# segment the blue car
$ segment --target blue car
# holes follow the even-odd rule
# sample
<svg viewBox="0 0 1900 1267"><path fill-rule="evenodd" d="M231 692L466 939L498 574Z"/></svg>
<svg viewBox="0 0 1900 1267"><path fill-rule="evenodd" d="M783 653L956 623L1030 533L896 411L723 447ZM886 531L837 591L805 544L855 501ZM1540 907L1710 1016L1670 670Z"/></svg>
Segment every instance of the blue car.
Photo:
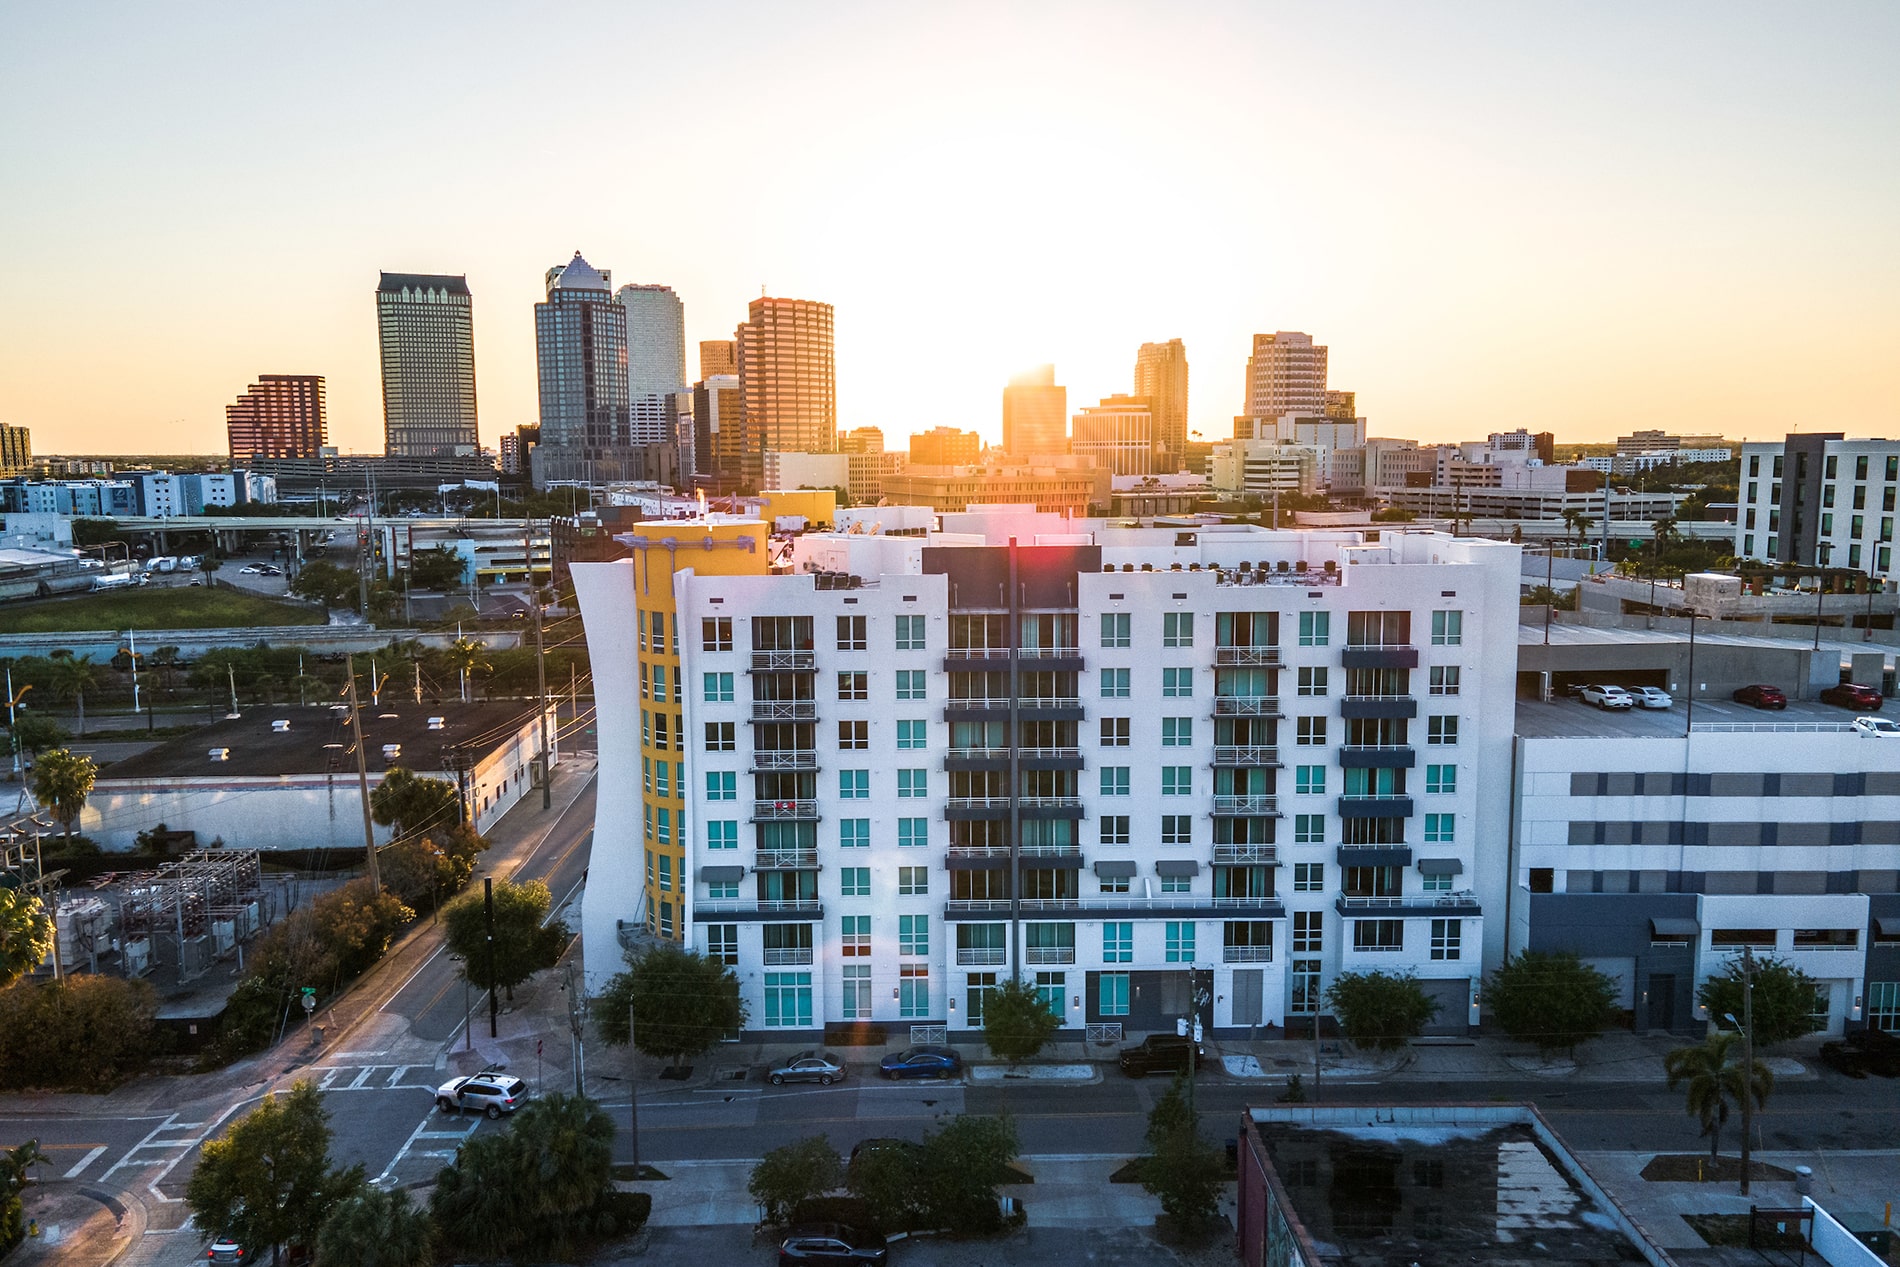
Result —
<svg viewBox="0 0 1900 1267"><path fill-rule="evenodd" d="M879 1066L883 1076L890 1079L907 1078L925 1078L950 1079L961 1071L961 1059L953 1049L941 1046L914 1046L900 1053L884 1057Z"/></svg>

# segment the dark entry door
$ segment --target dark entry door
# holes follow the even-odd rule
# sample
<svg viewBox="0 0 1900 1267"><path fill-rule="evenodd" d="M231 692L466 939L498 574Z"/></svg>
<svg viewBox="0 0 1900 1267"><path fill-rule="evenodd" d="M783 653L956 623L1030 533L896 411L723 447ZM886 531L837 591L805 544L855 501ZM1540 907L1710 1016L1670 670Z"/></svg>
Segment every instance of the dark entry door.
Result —
<svg viewBox="0 0 1900 1267"><path fill-rule="evenodd" d="M1648 1029L1673 1030L1675 1026L1676 975L1651 973L1648 978Z"/></svg>

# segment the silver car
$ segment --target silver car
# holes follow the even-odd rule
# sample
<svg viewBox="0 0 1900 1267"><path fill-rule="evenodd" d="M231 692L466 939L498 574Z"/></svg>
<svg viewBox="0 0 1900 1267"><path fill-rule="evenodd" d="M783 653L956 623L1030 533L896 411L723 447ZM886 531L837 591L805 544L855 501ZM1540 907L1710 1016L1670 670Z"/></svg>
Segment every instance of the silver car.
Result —
<svg viewBox="0 0 1900 1267"><path fill-rule="evenodd" d="M797 1054L783 1064L774 1067L768 1074L768 1080L775 1086L798 1081L815 1082L827 1086L845 1077L845 1067L836 1055L820 1048Z"/></svg>
<svg viewBox="0 0 1900 1267"><path fill-rule="evenodd" d="M494 1071L454 1079L438 1088L436 1095L437 1106L442 1113L480 1111L492 1120L515 1111L526 1098L526 1084L522 1079Z"/></svg>
<svg viewBox="0 0 1900 1267"><path fill-rule="evenodd" d="M1673 698L1663 689L1653 686L1638 686L1625 689L1633 697L1638 707L1645 709L1666 710L1673 706Z"/></svg>

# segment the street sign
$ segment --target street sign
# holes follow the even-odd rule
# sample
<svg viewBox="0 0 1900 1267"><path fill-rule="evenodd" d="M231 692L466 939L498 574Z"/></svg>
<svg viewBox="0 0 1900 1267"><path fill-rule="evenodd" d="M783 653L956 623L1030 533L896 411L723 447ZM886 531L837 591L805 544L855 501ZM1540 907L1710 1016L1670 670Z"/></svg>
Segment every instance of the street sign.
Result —
<svg viewBox="0 0 1900 1267"><path fill-rule="evenodd" d="M312 1014L317 1006L314 987L302 987L301 1005L307 1014Z"/></svg>

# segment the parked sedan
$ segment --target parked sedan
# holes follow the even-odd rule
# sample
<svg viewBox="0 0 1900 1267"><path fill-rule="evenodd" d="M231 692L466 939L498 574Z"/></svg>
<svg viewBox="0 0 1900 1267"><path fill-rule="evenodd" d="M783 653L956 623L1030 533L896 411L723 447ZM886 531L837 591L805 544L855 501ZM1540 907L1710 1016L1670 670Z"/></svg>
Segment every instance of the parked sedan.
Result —
<svg viewBox="0 0 1900 1267"><path fill-rule="evenodd" d="M768 1074L769 1083L776 1086L791 1082L815 1082L827 1086L845 1077L845 1068L835 1055L821 1048L797 1054L784 1064L774 1067Z"/></svg>
<svg viewBox="0 0 1900 1267"><path fill-rule="evenodd" d="M1767 710L1785 710L1787 706L1787 698L1780 688L1767 684L1750 684L1733 692L1732 699L1736 702L1750 705L1758 709Z"/></svg>
<svg viewBox="0 0 1900 1267"><path fill-rule="evenodd" d="M1128 1076L1137 1077L1156 1072L1182 1072L1187 1070L1191 1061L1193 1069L1199 1070L1204 1060L1204 1047L1188 1038L1172 1035L1152 1034L1141 1043L1121 1049L1118 1055L1118 1067Z"/></svg>
<svg viewBox="0 0 1900 1267"><path fill-rule="evenodd" d="M1627 689L1640 708L1647 709L1665 710L1673 707L1673 698L1665 691L1655 686L1640 686Z"/></svg>
<svg viewBox="0 0 1900 1267"><path fill-rule="evenodd" d="M910 1078L927 1078L948 1079L960 1072L961 1064L960 1056L951 1048L940 1046L916 1046L899 1053L884 1057L880 1064L880 1071L884 1077L891 1079Z"/></svg>
<svg viewBox="0 0 1900 1267"><path fill-rule="evenodd" d="M1883 695L1872 687L1856 683L1846 682L1823 690L1819 697L1823 702L1851 709L1870 711L1878 711L1884 703Z"/></svg>
<svg viewBox="0 0 1900 1267"><path fill-rule="evenodd" d="M1858 732L1877 737L1889 737L1900 736L1900 725L1888 719L1879 717L1861 717L1853 719L1852 726Z"/></svg>
<svg viewBox="0 0 1900 1267"><path fill-rule="evenodd" d="M1835 1069L1852 1077L1864 1077L1868 1072L1884 1077L1900 1077L1900 1036L1870 1027L1848 1034L1844 1040L1825 1043L1820 1052L1821 1059Z"/></svg>
<svg viewBox="0 0 1900 1267"><path fill-rule="evenodd" d="M792 1264L831 1267L858 1267L865 1264L880 1265L888 1263L888 1252L883 1238L869 1231L838 1224L817 1224L797 1227L780 1243L778 1262L782 1267Z"/></svg>
<svg viewBox="0 0 1900 1267"><path fill-rule="evenodd" d="M1585 686L1582 692L1583 701L1601 708L1611 710L1626 710L1634 707L1635 699L1621 686L1605 684L1591 684Z"/></svg>

